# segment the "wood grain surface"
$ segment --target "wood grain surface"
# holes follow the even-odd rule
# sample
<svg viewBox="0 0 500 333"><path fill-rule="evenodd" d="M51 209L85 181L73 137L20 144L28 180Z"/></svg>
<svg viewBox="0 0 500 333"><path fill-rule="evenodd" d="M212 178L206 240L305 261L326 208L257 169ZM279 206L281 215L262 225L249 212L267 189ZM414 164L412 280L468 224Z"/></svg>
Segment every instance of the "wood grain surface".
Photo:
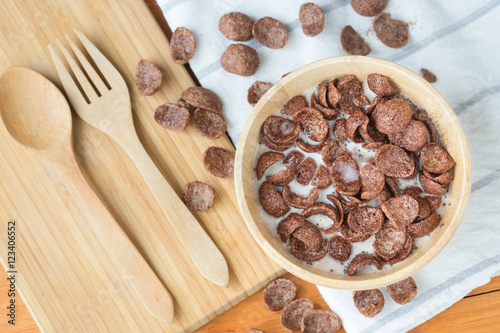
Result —
<svg viewBox="0 0 500 333"><path fill-rule="evenodd" d="M25 66L39 72L60 87L59 81L48 50L48 44L59 40L67 46L64 33L77 42L73 28L80 30L104 53L122 74L130 91L134 122L140 139L155 163L178 196L187 182L199 179L214 188L216 200L212 210L193 213L222 252L229 265L229 288L220 287L203 278L185 252L164 214L133 162L118 144L73 114L74 142L78 162L86 178L167 288L174 298L175 324L168 325L155 319L144 308L117 263L97 237L84 206L63 174L36 156L20 147L10 139L3 125L0 126L0 230L5 230L9 219L17 220L17 285L41 329L46 332L116 331L192 331L260 289L270 280L285 272L265 256L246 229L235 200L233 179L215 178L202 167L201 158L205 149L214 145L234 150L226 135L214 141L202 138L191 124L183 133L168 132L153 120L154 109L160 104L177 101L183 90L194 84L185 69L171 61L167 39L142 0L82 0L78 1L49 0L45 1L1 1L0 6L0 72L13 65ZM135 88L135 66L142 57L157 63L164 74L165 81L160 92L150 97L140 96ZM0 232L0 248L6 249L7 232ZM1 250L0 257L5 267L8 252Z"/></svg>

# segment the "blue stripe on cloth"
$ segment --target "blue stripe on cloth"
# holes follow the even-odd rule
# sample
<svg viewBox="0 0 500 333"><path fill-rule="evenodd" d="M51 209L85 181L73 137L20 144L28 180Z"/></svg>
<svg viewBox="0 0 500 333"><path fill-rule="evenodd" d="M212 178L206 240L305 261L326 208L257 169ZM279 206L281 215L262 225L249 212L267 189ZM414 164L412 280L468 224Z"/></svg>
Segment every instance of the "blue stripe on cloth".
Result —
<svg viewBox="0 0 500 333"><path fill-rule="evenodd" d="M446 291L452 287L470 278L495 265L500 264L500 253L475 265L444 281L417 297L410 303L387 315L362 331L362 333L366 333L375 332L384 327L397 320L404 315L406 315L416 310L416 308L422 306L427 302Z"/></svg>
<svg viewBox="0 0 500 333"><path fill-rule="evenodd" d="M471 193L473 193L496 181L496 180L500 179L500 169L498 169L493 172L482 178L474 182L471 186Z"/></svg>
<svg viewBox="0 0 500 333"><path fill-rule="evenodd" d="M420 41L407 47L404 51L399 52L387 58L387 60L395 62L403 59L426 47L430 45L436 41L441 39L447 36L464 28L478 19L482 17L500 4L500 0L493 0L493 1L480 8L464 18L463 19L432 34Z"/></svg>
<svg viewBox="0 0 500 333"><path fill-rule="evenodd" d="M217 60L206 66L198 71L197 72L196 76L200 82L204 77L205 77L220 69L221 69L220 60ZM339 0L337 1L333 1L330 3L321 7L324 13L326 14L346 6L350 4L350 0ZM285 26L289 32L294 30L300 27L300 23L298 19L297 19L285 24ZM254 39L247 45L257 50L263 46ZM187 1L185 0L176 0L179 1Z"/></svg>
<svg viewBox="0 0 500 333"><path fill-rule="evenodd" d="M465 111L466 110L470 107L479 102L485 98L500 92L500 84L499 84L492 87L484 89L480 91L464 101L457 105L454 109L455 113L458 115Z"/></svg>

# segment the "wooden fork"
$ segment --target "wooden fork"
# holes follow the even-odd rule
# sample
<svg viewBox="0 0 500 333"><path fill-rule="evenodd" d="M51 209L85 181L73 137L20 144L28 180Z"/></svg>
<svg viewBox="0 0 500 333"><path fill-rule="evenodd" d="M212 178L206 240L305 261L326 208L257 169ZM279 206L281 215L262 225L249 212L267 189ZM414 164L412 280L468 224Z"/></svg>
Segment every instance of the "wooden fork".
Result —
<svg viewBox="0 0 500 333"><path fill-rule="evenodd" d="M75 29L75 33L111 88L109 89L83 54L73 42L66 36L73 51L89 78L86 77L81 68L59 41L59 45L81 88L87 97L88 102L55 52L51 44L49 47L53 60L65 91L71 104L78 115L89 124L107 134L120 144L134 162L162 209L172 228L180 239L196 266L204 277L215 284L228 287L228 271L227 264L222 254L198 222L177 195L158 169L145 150L140 141L134 128L129 93L125 81L118 71L98 49L88 40L84 34ZM91 84L99 91L99 96Z"/></svg>

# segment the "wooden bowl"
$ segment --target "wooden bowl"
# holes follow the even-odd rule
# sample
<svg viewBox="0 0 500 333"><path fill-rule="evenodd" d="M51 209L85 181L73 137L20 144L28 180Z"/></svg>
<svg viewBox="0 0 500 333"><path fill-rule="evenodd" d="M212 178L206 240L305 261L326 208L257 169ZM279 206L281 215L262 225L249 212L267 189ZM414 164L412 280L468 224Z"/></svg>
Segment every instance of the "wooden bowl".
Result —
<svg viewBox="0 0 500 333"><path fill-rule="evenodd" d="M380 59L358 56L345 56L326 59L309 64L289 74L271 88L258 103L248 118L242 131L236 152L235 186L240 207L248 228L257 242L270 257L286 270L303 279L312 283L331 288L356 290L376 288L392 284L413 274L430 262L448 243L457 229L464 214L470 193L471 179L468 145L461 126L454 112L445 100L430 84L417 74L399 65ZM409 98L419 106L425 109L433 120L441 136L445 148L457 163L454 169L454 180L450 187L448 203L441 221L443 226L436 229L427 241L400 264L369 274L350 277L344 274L327 272L311 266L293 256L272 233L264 220L258 207L259 202L254 189L254 161L260 137L261 126L266 118L275 113L292 97L322 82L354 73L360 80L366 80L369 73L378 73L388 77L393 87Z"/></svg>

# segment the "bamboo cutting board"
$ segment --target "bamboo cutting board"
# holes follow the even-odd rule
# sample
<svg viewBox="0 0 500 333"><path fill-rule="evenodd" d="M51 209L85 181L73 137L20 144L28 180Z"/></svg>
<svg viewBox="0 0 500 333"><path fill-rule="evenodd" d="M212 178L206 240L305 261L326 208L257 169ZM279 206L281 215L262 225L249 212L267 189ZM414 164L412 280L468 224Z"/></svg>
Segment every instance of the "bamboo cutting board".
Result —
<svg viewBox="0 0 500 333"><path fill-rule="evenodd" d="M75 115L73 120L75 149L78 160L88 181L173 295L176 321L171 325L157 321L142 306L119 268L96 237L82 204L62 174L13 142L2 124L0 128L0 257L5 267L7 256L7 222L16 219L17 232L16 251L17 286L41 330L47 332L103 332L192 331L253 293L284 272L267 258L250 236L240 215L235 197L233 180L216 178L206 172L201 163L202 152L211 145L233 149L226 135L214 141L203 139L191 125L182 133L169 132L156 124L153 118L154 108L163 103L177 101L183 90L194 84L185 69L170 60L168 43L142 0L82 0L72 1L54 0L36 1L0 1L0 72L13 65L26 66L39 72L61 87L46 45L59 39L64 43L65 32L76 42L73 27L83 31L119 70L127 82L131 95L135 126L145 147L175 191L180 195L186 182L197 180L205 182L215 189L216 201L211 210L193 213L216 243L228 262L230 273L230 286L226 289L204 280L186 254L134 164L114 141L85 123ZM152 97L140 97L134 86L135 65L142 57L157 63L166 76L162 90Z"/></svg>

